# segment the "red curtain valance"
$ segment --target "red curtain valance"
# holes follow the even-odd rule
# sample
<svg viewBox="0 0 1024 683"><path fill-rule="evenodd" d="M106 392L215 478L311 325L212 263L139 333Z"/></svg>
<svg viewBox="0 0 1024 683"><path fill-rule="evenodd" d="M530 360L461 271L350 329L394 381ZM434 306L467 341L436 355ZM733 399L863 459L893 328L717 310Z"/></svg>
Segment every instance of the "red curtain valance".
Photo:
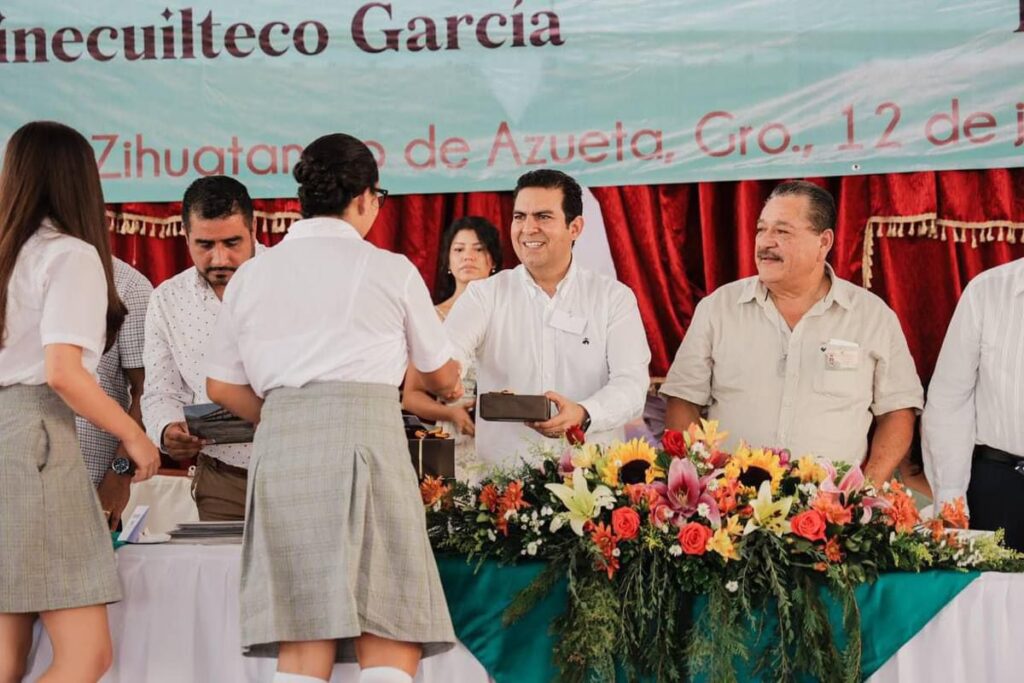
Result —
<svg viewBox="0 0 1024 683"><path fill-rule="evenodd" d="M838 205L836 243L830 260L840 276L868 286L890 304L900 318L923 379L929 377L955 304L966 283L980 271L1024 255L1024 169L957 171L813 179L832 190ZM592 189L602 209L612 255L620 279L636 293L652 350L652 374L665 374L699 299L724 283L756 273L753 260L754 227L762 205L776 181L744 181ZM433 289L441 232L455 217L479 214L503 228L511 222L511 193L467 193L389 197L369 238L374 244L409 256ZM190 265L184 240L168 239L181 235L180 204L135 204L109 205L114 253L137 267L156 284ZM300 214L295 199L256 200L256 226L262 242L273 245ZM502 229L506 267L517 263L506 230Z"/></svg>

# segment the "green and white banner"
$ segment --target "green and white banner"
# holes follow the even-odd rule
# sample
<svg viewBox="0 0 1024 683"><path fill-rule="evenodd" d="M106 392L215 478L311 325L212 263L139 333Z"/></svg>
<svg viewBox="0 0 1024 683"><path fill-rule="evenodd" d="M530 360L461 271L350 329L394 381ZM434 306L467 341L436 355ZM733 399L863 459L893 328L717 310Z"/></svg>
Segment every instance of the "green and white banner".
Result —
<svg viewBox="0 0 1024 683"><path fill-rule="evenodd" d="M809 0L427 0L399 0L286 3L263 0L225 0L203 4L148 0L92 0L76 3L47 0L0 0L0 140L30 119L56 119L82 130L94 143L108 201L176 201L189 180L201 174L228 173L248 184L255 197L294 196L290 171L304 145L323 133L345 131L367 140L382 167L382 185L397 193L508 189L526 169L559 167L590 186L1018 166L1024 145L1024 3L1011 0L822 2Z"/></svg>

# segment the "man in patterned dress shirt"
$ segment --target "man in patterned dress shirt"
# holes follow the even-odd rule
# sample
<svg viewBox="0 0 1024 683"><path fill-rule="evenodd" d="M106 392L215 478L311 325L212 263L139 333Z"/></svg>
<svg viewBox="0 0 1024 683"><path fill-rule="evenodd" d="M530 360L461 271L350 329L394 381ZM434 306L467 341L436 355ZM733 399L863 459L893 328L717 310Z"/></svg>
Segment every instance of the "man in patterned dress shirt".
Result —
<svg viewBox="0 0 1024 683"><path fill-rule="evenodd" d="M240 520L244 518L247 474L251 444L214 445L190 435L184 421L183 406L208 403L204 359L219 311L224 290L237 268L258 252L254 231L252 202L244 185L227 176L209 176L194 181L184 195L182 211L189 251L195 266L158 285L153 294L145 325L145 354L146 382L142 408L148 434L172 459L185 461L197 457L197 466L192 488L201 521Z"/></svg>

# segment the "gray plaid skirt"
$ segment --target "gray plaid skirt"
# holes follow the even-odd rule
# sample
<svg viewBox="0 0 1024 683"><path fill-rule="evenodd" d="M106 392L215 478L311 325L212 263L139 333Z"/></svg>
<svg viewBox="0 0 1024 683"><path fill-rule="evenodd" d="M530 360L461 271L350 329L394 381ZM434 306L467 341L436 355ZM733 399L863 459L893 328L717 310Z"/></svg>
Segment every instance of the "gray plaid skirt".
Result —
<svg viewBox="0 0 1024 683"><path fill-rule="evenodd" d="M120 582L116 570L111 539L81 455L72 410L47 386L16 385L0 388L0 613L30 613L108 603L121 600Z"/></svg>
<svg viewBox="0 0 1024 683"><path fill-rule="evenodd" d="M250 463L241 580L241 637L244 655L276 657L280 641L338 640L337 662L355 662L354 638L365 632L390 639L422 644L424 658L449 650L456 640L425 526L425 516L403 429L397 390L387 385L355 383L319 383L299 389L282 388L271 391L265 401Z"/></svg>

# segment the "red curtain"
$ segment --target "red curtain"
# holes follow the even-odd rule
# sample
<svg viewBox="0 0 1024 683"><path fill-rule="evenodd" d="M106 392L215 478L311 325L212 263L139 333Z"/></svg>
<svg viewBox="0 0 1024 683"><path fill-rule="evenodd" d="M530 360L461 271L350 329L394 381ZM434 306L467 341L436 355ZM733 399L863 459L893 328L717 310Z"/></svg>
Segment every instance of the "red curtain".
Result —
<svg viewBox="0 0 1024 683"><path fill-rule="evenodd" d="M839 276L869 286L893 307L902 323L923 380L929 378L949 320L964 285L982 270L1024 255L1024 169L1004 169L811 179L832 190L838 205L836 244L830 259ZM726 282L754 274L753 245L755 224L764 201L776 181L743 181L735 182L596 188L592 190L601 206L618 277L636 293L652 351L651 374L665 375L699 299ZM505 267L517 264L505 227L510 223L512 204L509 192L389 197L369 238L376 245L407 255L433 290L441 232L453 219L465 215L483 215L502 230ZM180 231L179 204L127 204L111 206L114 253L138 268L156 284L191 265ZM257 200L257 232L262 243L275 244L299 213L296 200Z"/></svg>

